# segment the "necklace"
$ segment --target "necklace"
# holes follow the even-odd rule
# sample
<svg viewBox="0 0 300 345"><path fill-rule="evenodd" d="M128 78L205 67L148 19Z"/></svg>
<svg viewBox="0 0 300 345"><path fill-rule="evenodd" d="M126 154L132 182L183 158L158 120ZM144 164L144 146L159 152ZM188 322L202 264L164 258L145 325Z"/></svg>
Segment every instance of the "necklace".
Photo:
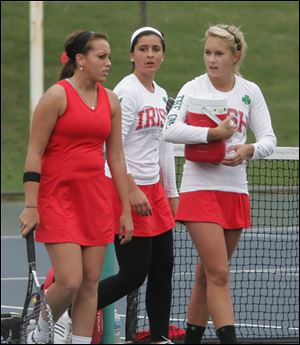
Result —
<svg viewBox="0 0 300 345"><path fill-rule="evenodd" d="M92 102L89 101L89 102L85 100L86 96L85 98L84 96L77 85L74 80L68 79L67 79L69 82L74 88L77 92L79 96L82 100L91 110L95 110L96 109L97 101L97 86L95 86L95 89L93 97L94 101L93 101L93 105L90 105Z"/></svg>

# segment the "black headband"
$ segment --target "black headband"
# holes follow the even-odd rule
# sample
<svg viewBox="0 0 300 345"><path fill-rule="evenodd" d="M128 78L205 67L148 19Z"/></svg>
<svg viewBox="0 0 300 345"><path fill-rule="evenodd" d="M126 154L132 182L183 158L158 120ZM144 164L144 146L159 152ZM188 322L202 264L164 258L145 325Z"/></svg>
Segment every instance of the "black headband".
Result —
<svg viewBox="0 0 300 345"><path fill-rule="evenodd" d="M82 52L83 49L90 38L94 33L95 32L89 31L84 31L77 36L72 44L68 50L67 53L70 59L75 59L75 55Z"/></svg>
<svg viewBox="0 0 300 345"><path fill-rule="evenodd" d="M229 33L234 37L234 40L237 46L237 50L240 51L241 49L241 44L240 39L236 36L234 32L230 31L228 28L224 27L221 27Z"/></svg>

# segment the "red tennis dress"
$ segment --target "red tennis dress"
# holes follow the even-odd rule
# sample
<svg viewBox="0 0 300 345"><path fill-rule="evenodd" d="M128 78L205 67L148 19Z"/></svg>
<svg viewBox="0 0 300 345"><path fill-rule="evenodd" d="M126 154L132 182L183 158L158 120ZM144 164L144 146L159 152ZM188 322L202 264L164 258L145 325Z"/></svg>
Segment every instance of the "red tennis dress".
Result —
<svg viewBox="0 0 300 345"><path fill-rule="evenodd" d="M67 100L66 112L58 118L42 160L41 179L38 200L38 207L40 218L40 223L37 229L36 240L45 243L75 243L85 246L96 246L112 243L114 239L114 232L112 210L107 184L107 178L104 173L103 143L109 135L111 130L111 110L107 93L102 85L98 82L98 98L96 108L93 110L88 107L79 96L77 92L68 81L63 80L56 83L65 89Z"/></svg>

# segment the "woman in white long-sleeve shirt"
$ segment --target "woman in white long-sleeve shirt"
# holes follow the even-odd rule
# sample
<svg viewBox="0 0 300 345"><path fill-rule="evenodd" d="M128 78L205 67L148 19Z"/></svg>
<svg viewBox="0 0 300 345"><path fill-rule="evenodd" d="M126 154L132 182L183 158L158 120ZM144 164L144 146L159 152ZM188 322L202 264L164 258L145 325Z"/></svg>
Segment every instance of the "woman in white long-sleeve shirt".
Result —
<svg viewBox="0 0 300 345"><path fill-rule="evenodd" d="M164 140L175 143L191 144L208 143L216 140L227 139L228 156L218 164L195 162L186 159L180 193L180 199L176 219L185 222L200 258L196 271L195 282L189 302L185 344L200 343L209 317L211 316L218 336L223 344L236 342L234 323L234 312L230 294L228 262L236 248L243 228L249 227L251 222L246 170L246 160L251 159L259 159L272 154L276 145L276 138L273 131L269 112L260 88L255 84L241 77L239 73L239 66L246 53L246 43L242 32L233 25L214 25L207 30L204 41L204 60L207 72L187 83L182 87L168 116L163 133ZM190 96L199 97L205 93L227 98L228 118L215 128L207 128L188 125L186 119ZM251 144L246 144L246 132L248 125L254 133L257 142Z"/></svg>
<svg viewBox="0 0 300 345"><path fill-rule="evenodd" d="M173 264L173 238L172 229L175 224L175 216L178 200L173 149L173 145L162 140L162 131L167 114L166 105L168 97L166 91L154 81L155 75L160 67L164 57L165 47L164 37L160 31L151 27L143 27L134 32L131 38L130 49L130 57L133 64L133 73L123 78L114 89L121 102L122 114L122 138L127 168L134 229L133 237L129 243L123 245L123 231L119 227L120 202L111 178L107 181L111 187L113 206L115 213L115 247L120 271L115 275L99 282L99 292L98 309L107 306L139 287L147 276L146 305L149 322L152 343L170 343L168 339L172 288L171 283ZM107 168L106 174L110 176Z"/></svg>

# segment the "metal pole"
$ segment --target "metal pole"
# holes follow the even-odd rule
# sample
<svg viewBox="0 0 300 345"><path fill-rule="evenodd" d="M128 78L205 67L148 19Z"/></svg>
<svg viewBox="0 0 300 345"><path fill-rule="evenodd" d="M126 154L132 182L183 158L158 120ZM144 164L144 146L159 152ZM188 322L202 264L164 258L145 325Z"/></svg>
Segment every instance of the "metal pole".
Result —
<svg viewBox="0 0 300 345"><path fill-rule="evenodd" d="M30 66L30 121L31 119L33 110L38 102L44 91L44 84L43 61L43 1L30 1Z"/></svg>
<svg viewBox="0 0 300 345"><path fill-rule="evenodd" d="M140 1L140 25L143 26L141 27L146 26L147 20L146 16L147 14L147 1Z"/></svg>

